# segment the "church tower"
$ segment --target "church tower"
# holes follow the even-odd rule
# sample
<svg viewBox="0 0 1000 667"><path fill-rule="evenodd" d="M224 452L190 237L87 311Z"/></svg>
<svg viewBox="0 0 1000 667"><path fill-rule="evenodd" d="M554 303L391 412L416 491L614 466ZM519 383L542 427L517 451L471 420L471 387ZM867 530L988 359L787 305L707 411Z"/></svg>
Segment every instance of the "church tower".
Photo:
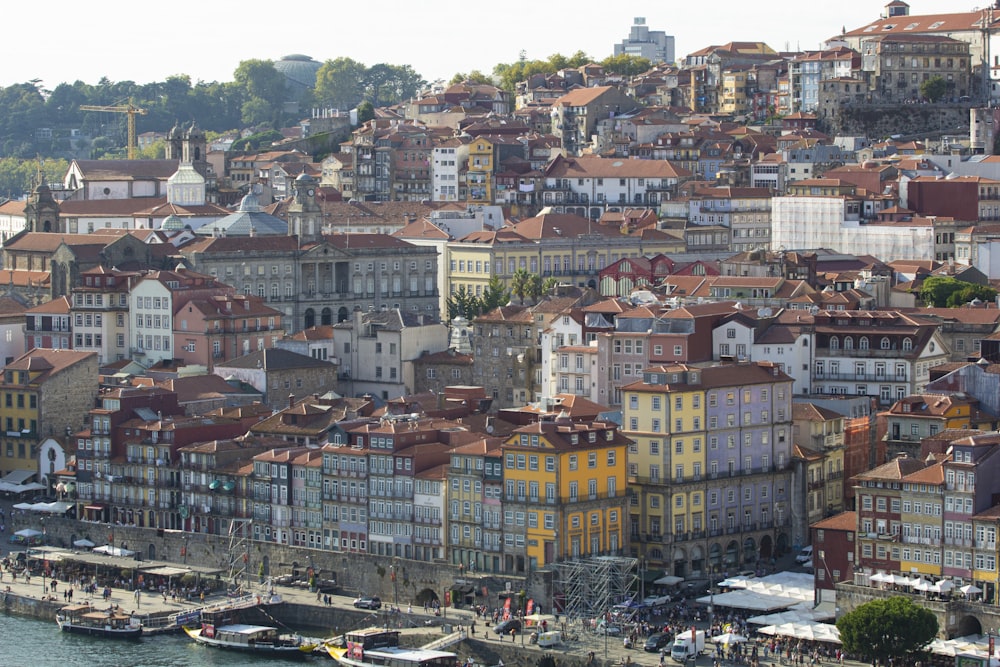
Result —
<svg viewBox="0 0 1000 667"><path fill-rule="evenodd" d="M322 210L316 199L317 179L303 172L295 180L293 184L293 198L288 208L288 234L299 236L299 241L314 240L322 234Z"/></svg>
<svg viewBox="0 0 1000 667"><path fill-rule="evenodd" d="M183 139L184 133L178 122L169 132L165 144L165 159L182 161L183 145Z"/></svg>
<svg viewBox="0 0 1000 667"><path fill-rule="evenodd" d="M65 227L60 218L60 208L49 187L44 183L40 183L28 197L25 207L25 229L30 232L42 232L65 233Z"/></svg>

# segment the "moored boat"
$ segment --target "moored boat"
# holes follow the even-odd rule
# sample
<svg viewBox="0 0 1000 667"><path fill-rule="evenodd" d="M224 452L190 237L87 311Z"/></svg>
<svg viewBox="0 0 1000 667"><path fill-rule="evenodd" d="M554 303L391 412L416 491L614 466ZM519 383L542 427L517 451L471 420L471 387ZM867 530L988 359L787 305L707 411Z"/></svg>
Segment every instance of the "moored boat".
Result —
<svg viewBox="0 0 1000 667"><path fill-rule="evenodd" d="M305 655L314 649L314 645L303 641L302 637L296 634L281 634L277 627L242 624L217 625L205 622L200 628L184 627L185 633L196 642L213 647L264 654L277 654L290 656Z"/></svg>
<svg viewBox="0 0 1000 667"><path fill-rule="evenodd" d="M327 651L342 667L370 667L374 666L395 667L454 667L457 663L457 655L450 652L428 649L404 647L399 645L399 631L370 628L347 633L345 637L346 647L327 646Z"/></svg>
<svg viewBox="0 0 1000 667"><path fill-rule="evenodd" d="M140 621L133 616L119 612L115 609L99 610L88 604L76 604L61 608L56 615L57 624L62 631L111 638L131 639L140 637L143 629Z"/></svg>

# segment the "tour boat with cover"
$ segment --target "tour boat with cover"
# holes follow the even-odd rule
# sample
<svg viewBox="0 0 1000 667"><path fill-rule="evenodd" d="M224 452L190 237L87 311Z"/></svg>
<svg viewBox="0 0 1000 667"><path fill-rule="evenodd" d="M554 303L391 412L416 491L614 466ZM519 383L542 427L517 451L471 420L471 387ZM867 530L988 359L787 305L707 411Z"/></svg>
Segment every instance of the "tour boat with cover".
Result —
<svg viewBox="0 0 1000 667"><path fill-rule="evenodd" d="M140 621L132 615L125 614L113 608L105 610L99 610L89 604L76 604L61 608L56 615L57 624L62 631L111 638L120 638L127 639L140 637L143 629Z"/></svg>
<svg viewBox="0 0 1000 667"><path fill-rule="evenodd" d="M277 627L245 624L216 625L203 622L200 628L184 627L185 633L196 642L213 647L263 654L294 655L304 655L313 651L315 645L305 643L300 635L294 634L282 634Z"/></svg>
<svg viewBox="0 0 1000 667"><path fill-rule="evenodd" d="M328 653L343 667L455 667L458 656L454 653L436 650L404 647L399 645L400 631L370 628L346 633L345 640L346 647L340 648L330 645L326 647Z"/></svg>

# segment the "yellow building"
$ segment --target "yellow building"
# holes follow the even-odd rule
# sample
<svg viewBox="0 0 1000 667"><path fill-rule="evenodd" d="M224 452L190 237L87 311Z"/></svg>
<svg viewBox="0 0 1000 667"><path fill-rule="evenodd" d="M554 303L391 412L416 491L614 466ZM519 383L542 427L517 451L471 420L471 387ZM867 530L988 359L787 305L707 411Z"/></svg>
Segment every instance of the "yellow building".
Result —
<svg viewBox="0 0 1000 667"><path fill-rule="evenodd" d="M939 462L903 477L900 498L900 534L901 548L899 566L900 571L938 577L942 575L942 555L943 497L945 486L944 464ZM897 509L890 506L890 514Z"/></svg>
<svg viewBox="0 0 1000 667"><path fill-rule="evenodd" d="M468 199L469 203L482 203L493 204L494 143L488 137L479 137L469 144L469 151L467 175Z"/></svg>
<svg viewBox="0 0 1000 667"><path fill-rule="evenodd" d="M727 70L722 73L722 93L720 97L720 113L743 114L748 111L747 94L747 72L743 70Z"/></svg>
<svg viewBox="0 0 1000 667"><path fill-rule="evenodd" d="M486 288L492 275L499 275L508 288L516 270L523 269L544 279L554 277L561 282L598 287L600 270L622 258L674 253L683 249L683 242L661 230L645 229L624 235L619 226L605 226L574 214L547 213L506 226L499 230L477 232L447 244L446 259L448 294L454 294L462 285L471 294L480 295Z"/></svg>
<svg viewBox="0 0 1000 667"><path fill-rule="evenodd" d="M973 528L975 536L973 559L973 583L983 590L983 600L991 604L995 604L998 580L997 557L997 537L1000 520L1000 505L996 505L972 517Z"/></svg>
<svg viewBox="0 0 1000 667"><path fill-rule="evenodd" d="M541 567L562 558L581 558L620 553L626 544L625 514L626 510L625 477L628 440L613 422L574 422L563 413L557 419L547 419L515 429L502 446L504 472L503 519L505 571L522 571Z"/></svg>
<svg viewBox="0 0 1000 667"><path fill-rule="evenodd" d="M82 417L92 408L98 392L98 365L96 353L63 349L35 348L7 364L2 374L0 413L0 476L15 471L39 471L38 448L41 441L49 437L62 438L80 427Z"/></svg>

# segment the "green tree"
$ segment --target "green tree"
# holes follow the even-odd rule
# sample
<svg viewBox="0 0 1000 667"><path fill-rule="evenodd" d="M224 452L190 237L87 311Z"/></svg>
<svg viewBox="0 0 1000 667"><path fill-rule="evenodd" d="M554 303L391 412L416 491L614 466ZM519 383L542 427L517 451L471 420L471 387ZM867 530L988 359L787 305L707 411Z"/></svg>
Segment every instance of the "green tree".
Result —
<svg viewBox="0 0 1000 667"><path fill-rule="evenodd" d="M649 70L651 66L651 61L645 58L622 53L622 54L610 56L599 63L606 73L633 76L640 74Z"/></svg>
<svg viewBox="0 0 1000 667"><path fill-rule="evenodd" d="M529 285L531 281L531 275L526 269L520 268L513 273L511 281L510 290L512 295L518 297L519 303L523 305L525 297L528 295L530 289Z"/></svg>
<svg viewBox="0 0 1000 667"><path fill-rule="evenodd" d="M234 81L243 95L243 103L241 109L244 123L251 125L267 123L276 129L280 123L283 105L287 95L284 76L275 68L273 61L256 59L240 61L234 73Z"/></svg>
<svg viewBox="0 0 1000 667"><path fill-rule="evenodd" d="M874 600L839 618L836 623L844 649L847 653L862 656L876 664L885 664L889 658L903 658L924 648L933 640L938 631L938 622L934 613L901 596Z"/></svg>
<svg viewBox="0 0 1000 667"><path fill-rule="evenodd" d="M944 96L947 90L947 83L943 77L936 75L922 82L919 89L922 97L932 102L936 102Z"/></svg>
<svg viewBox="0 0 1000 667"><path fill-rule="evenodd" d="M454 85L462 83L493 85L492 78L478 70L474 70L467 74L464 74L460 72L456 73L449 82L449 85Z"/></svg>
<svg viewBox="0 0 1000 667"><path fill-rule="evenodd" d="M357 108L357 118L359 125L371 120L375 117L374 105L370 102L366 100L359 104Z"/></svg>
<svg viewBox="0 0 1000 667"><path fill-rule="evenodd" d="M538 300L544 292L542 277L538 274L530 274L527 284L526 291L526 296L534 302L537 302Z"/></svg>
<svg viewBox="0 0 1000 667"><path fill-rule="evenodd" d="M975 298L985 301L992 301L998 292L990 288L954 278L949 276L930 276L924 280L920 289L920 297L925 305L936 307L957 307L965 304Z"/></svg>
<svg viewBox="0 0 1000 667"><path fill-rule="evenodd" d="M446 305L449 321L460 316L471 319L482 312L482 304L476 296L468 291L465 285L461 285L446 301Z"/></svg>
<svg viewBox="0 0 1000 667"><path fill-rule="evenodd" d="M315 102L320 106L342 109L351 109L355 107L363 100L364 92L364 79L367 69L364 64L346 57L339 57L333 60L326 61L320 68L317 73L314 95Z"/></svg>
<svg viewBox="0 0 1000 667"><path fill-rule="evenodd" d="M504 284L499 275L493 274L480 299L483 313L488 312L498 307L507 305L510 301L511 293Z"/></svg>
<svg viewBox="0 0 1000 667"><path fill-rule="evenodd" d="M552 295L559 284L559 280L554 276L548 276L542 284L542 292L548 295Z"/></svg>

